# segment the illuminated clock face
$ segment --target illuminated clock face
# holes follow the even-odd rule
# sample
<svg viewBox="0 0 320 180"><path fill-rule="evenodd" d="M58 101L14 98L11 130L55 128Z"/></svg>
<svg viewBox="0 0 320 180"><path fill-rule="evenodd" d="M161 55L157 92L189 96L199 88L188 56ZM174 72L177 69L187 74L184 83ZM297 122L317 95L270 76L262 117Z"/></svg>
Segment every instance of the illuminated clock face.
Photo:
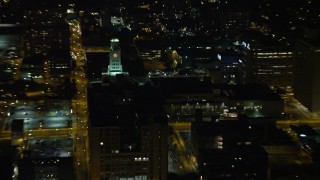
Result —
<svg viewBox="0 0 320 180"><path fill-rule="evenodd" d="M118 57L118 54L117 53L113 53L113 57L116 58Z"/></svg>

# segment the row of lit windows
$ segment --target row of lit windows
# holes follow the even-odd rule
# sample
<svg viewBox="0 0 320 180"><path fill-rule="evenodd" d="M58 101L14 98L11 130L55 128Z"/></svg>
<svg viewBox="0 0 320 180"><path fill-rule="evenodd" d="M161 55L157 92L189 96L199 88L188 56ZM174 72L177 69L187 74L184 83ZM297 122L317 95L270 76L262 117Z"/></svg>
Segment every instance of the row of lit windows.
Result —
<svg viewBox="0 0 320 180"><path fill-rule="evenodd" d="M65 69L69 67L67 66L56 66L53 68L58 69Z"/></svg>
<svg viewBox="0 0 320 180"><path fill-rule="evenodd" d="M280 55L293 54L292 52L271 52L269 53L256 53L254 54L261 55Z"/></svg>
<svg viewBox="0 0 320 180"><path fill-rule="evenodd" d="M245 109L243 110L250 109L262 109L262 105L257 105L253 106L246 106L242 107Z"/></svg>
<svg viewBox="0 0 320 180"><path fill-rule="evenodd" d="M205 104L201 104L197 103L196 105L192 105L188 104L179 106L172 106L171 110L172 112L172 114L179 115L177 114L184 115L190 115L194 113L195 113L195 109L202 109L204 114L210 114L214 113L217 108L216 106L210 105L208 102L205 106Z"/></svg>
<svg viewBox="0 0 320 180"><path fill-rule="evenodd" d="M125 177L120 177L120 179L118 180L147 180L147 178L148 180L147 175L141 175L139 176L131 177L123 178Z"/></svg>
<svg viewBox="0 0 320 180"><path fill-rule="evenodd" d="M289 58L293 56L259 56L255 58L261 59L272 58Z"/></svg>
<svg viewBox="0 0 320 180"><path fill-rule="evenodd" d="M224 67L229 68L236 68L238 66L232 65L233 66L228 65Z"/></svg>
<svg viewBox="0 0 320 180"><path fill-rule="evenodd" d="M144 166L146 165L138 166L135 164L130 164L132 165L126 164L117 165L113 164L109 164L105 165L100 165L102 173L103 172L118 172L116 173L127 172L129 174L131 172L136 172L134 173L141 172L145 172L149 169L148 168Z"/></svg>
<svg viewBox="0 0 320 180"><path fill-rule="evenodd" d="M280 72L268 72L270 73L266 72L257 72L259 73L255 73L255 75L273 75L271 74L280 75L288 75L293 73L291 72L282 73Z"/></svg>
<svg viewBox="0 0 320 180"><path fill-rule="evenodd" d="M279 69L280 68L284 68L282 67L274 67L278 69L274 69L270 68L272 69L264 69L260 68L256 70L259 72L277 72L274 70L280 70L281 71L282 70L283 74L284 73L288 73L292 72L287 69L283 69L285 70L282 69Z"/></svg>
<svg viewBox="0 0 320 180"><path fill-rule="evenodd" d="M289 66L284 65L280 66L281 65L276 65L271 67L276 68L284 68L293 67L289 65Z"/></svg>
<svg viewBox="0 0 320 180"><path fill-rule="evenodd" d="M224 75L224 78L235 78L237 76L235 75L228 75L230 76Z"/></svg>
<svg viewBox="0 0 320 180"><path fill-rule="evenodd" d="M134 161L138 162L143 161L149 161L149 158L147 157L136 157L135 156Z"/></svg>

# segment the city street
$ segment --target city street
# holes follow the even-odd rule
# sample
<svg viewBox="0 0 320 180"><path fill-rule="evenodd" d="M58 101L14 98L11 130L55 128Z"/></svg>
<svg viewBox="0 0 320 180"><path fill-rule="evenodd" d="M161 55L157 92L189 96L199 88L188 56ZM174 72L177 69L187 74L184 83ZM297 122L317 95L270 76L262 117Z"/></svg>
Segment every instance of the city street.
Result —
<svg viewBox="0 0 320 180"><path fill-rule="evenodd" d="M285 104L284 111L285 115L282 119L277 121L277 127L282 129L286 129L290 127L291 124L298 124L296 125L302 124L306 124L319 130L320 126L320 116L311 112L306 108L298 101L293 97L291 96L286 96L282 98L285 100Z"/></svg>
<svg viewBox="0 0 320 180"><path fill-rule="evenodd" d="M85 64L86 57L85 56L85 52L82 45L81 30L79 22L76 20L71 20L69 24L71 35L70 41L71 51L71 55L73 59L76 63L75 71L72 72L72 78L76 84L76 94L72 100L73 118L73 127L74 147L73 151L74 155L76 171L76 175L78 180L84 180L88 179L88 163L89 159L88 154L88 142L87 131L88 127L87 98L87 81L85 73L83 68Z"/></svg>

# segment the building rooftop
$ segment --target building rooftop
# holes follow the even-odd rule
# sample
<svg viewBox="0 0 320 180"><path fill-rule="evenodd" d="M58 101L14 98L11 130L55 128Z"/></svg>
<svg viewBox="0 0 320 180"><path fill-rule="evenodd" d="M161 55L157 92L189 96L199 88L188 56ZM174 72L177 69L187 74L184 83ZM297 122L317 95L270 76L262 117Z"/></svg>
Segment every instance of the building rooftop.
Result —
<svg viewBox="0 0 320 180"><path fill-rule="evenodd" d="M209 149L200 149L199 151L202 155L203 156L207 158L203 159L207 164L212 163L216 164L218 160L219 163L229 163L233 161L233 162L237 161L233 158L235 157L240 158L238 157L243 158L240 160L250 160L248 159L255 160L259 160L258 159L262 154L265 159L267 157L267 153L264 149L263 147L251 145L238 145L231 149L226 149L222 151Z"/></svg>
<svg viewBox="0 0 320 180"><path fill-rule="evenodd" d="M320 38L317 39L319 40L312 40L308 38L302 38L298 40L299 44L311 49L312 50L316 52L320 52Z"/></svg>
<svg viewBox="0 0 320 180"><path fill-rule="evenodd" d="M228 135L232 135L232 134L236 137L241 135L242 136L246 138L250 137L249 136L249 126L248 122L243 119L239 120L221 120L218 122L196 122L191 124L193 128L197 133L200 137L211 136L218 136L224 134Z"/></svg>
<svg viewBox="0 0 320 180"><path fill-rule="evenodd" d="M208 93L212 93L211 86L210 82L200 80L199 78L191 76L177 76L175 77L157 77L151 78L151 80L154 86L159 87L165 96L170 96L174 94L187 94Z"/></svg>
<svg viewBox="0 0 320 180"><path fill-rule="evenodd" d="M103 86L97 82L94 86L89 87L88 92L88 104L90 115L90 122L92 127L105 127L112 126L127 127L131 126L148 124L150 122L167 122L166 114L162 106L163 101L161 95L159 91L151 87L143 86L142 87L124 82L116 84L109 86Z"/></svg>
<svg viewBox="0 0 320 180"><path fill-rule="evenodd" d="M261 84L253 83L251 84L247 84L233 85L227 86L223 88L222 93L226 96L231 100L256 100L275 101L282 101L282 98L268 87L268 86Z"/></svg>
<svg viewBox="0 0 320 180"><path fill-rule="evenodd" d="M212 94L213 96L215 90L219 90L219 97L226 97L230 100L250 100L273 101L282 101L281 97L273 91L267 86L263 84L254 83L250 84L240 84L236 85L220 84L211 84L211 82L206 80L201 80L200 78L193 76L177 76L173 77L166 76L162 77L154 77L150 78L153 85L154 86L159 88L165 97L172 97L173 95L182 94L188 95L189 94Z"/></svg>

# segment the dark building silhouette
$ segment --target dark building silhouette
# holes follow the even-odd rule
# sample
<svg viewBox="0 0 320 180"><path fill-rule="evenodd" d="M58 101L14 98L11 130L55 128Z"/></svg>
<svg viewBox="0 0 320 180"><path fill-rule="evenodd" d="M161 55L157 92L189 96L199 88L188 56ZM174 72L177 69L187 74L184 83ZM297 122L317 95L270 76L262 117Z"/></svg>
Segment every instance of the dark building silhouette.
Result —
<svg viewBox="0 0 320 180"><path fill-rule="evenodd" d="M318 29L309 29L306 33L305 38L298 40L296 45L295 56L295 63L294 76L295 74L294 83L294 95L296 99L312 112L319 113L320 111L320 85L319 81L320 77L320 71L318 70L320 66L320 60L319 62L320 54L320 38Z"/></svg>
<svg viewBox="0 0 320 180"><path fill-rule="evenodd" d="M0 160L3 170L0 171L0 175L1 179L6 180L11 180L13 175L13 169L14 171L13 164L15 157L15 152L16 154L15 148L16 147L12 146L10 141L2 141L0 144Z"/></svg>
<svg viewBox="0 0 320 180"><path fill-rule="evenodd" d="M192 143L197 159L200 177L204 179L267 179L268 161L268 153L261 147L254 145L252 141L252 128L246 120L246 119L241 118L238 120L223 120L216 122L203 122L199 121L192 123L191 132Z"/></svg>
<svg viewBox="0 0 320 180"><path fill-rule="evenodd" d="M76 180L73 167L73 159L72 157L64 158L38 158L24 157L24 158L18 160L19 174L19 180L32 179L44 179L48 178L52 179L71 180Z"/></svg>
<svg viewBox="0 0 320 180"><path fill-rule="evenodd" d="M198 165L199 163L199 172L200 176L204 179L245 179L243 180L256 179L263 180L267 179L268 161L268 156L266 151L261 147L249 146L245 145L242 145L226 150L199 149Z"/></svg>
<svg viewBox="0 0 320 180"><path fill-rule="evenodd" d="M88 90L88 103L90 116L89 135L90 163L90 179L128 178L145 179L161 179L165 180L167 176L167 159L168 153L167 146L167 117L161 105L161 100L159 95L156 90L150 87L144 87L134 86L125 79L118 79L108 86L103 86L99 83L92 83Z"/></svg>

